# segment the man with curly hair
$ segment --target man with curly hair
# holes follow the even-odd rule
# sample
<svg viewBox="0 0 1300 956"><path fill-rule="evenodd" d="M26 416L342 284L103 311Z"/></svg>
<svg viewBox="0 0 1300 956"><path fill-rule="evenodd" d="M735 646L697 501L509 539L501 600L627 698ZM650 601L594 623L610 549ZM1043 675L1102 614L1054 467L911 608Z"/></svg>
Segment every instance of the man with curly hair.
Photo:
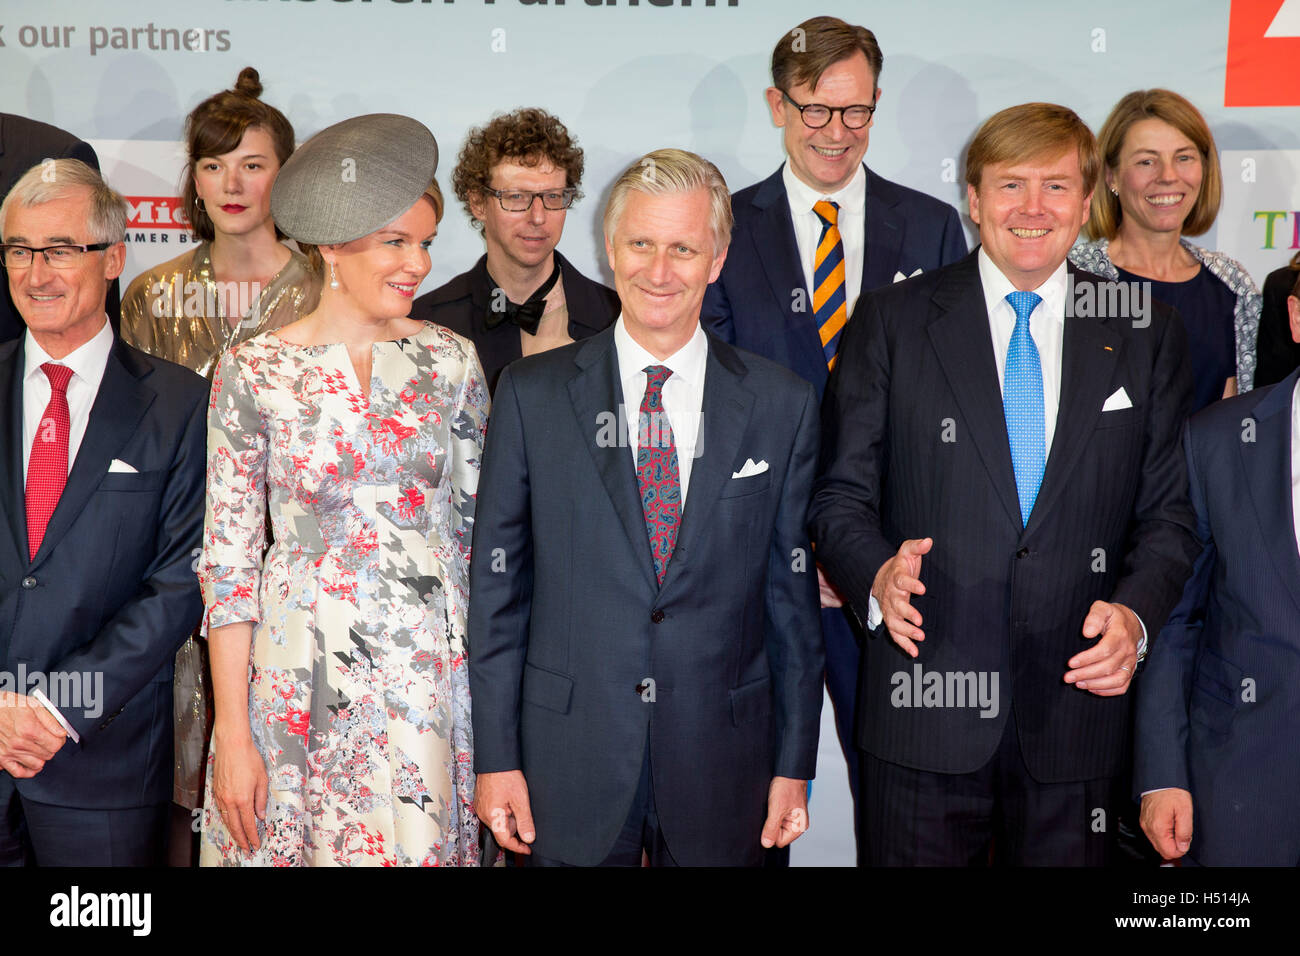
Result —
<svg viewBox="0 0 1300 956"><path fill-rule="evenodd" d="M451 179L455 191L475 225L482 230L487 251L471 269L415 301L411 317L441 324L474 341L492 392L504 367L514 360L593 335L611 325L620 312L616 293L585 277L556 251L570 204L579 197L584 161L582 151L558 118L538 108L520 108L469 132Z"/></svg>

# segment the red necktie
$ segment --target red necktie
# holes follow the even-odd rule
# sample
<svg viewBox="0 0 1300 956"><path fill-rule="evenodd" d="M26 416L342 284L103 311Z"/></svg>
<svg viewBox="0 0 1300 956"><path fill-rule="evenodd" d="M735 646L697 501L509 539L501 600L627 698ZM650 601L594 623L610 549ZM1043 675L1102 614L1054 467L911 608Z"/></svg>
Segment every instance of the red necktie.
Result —
<svg viewBox="0 0 1300 956"><path fill-rule="evenodd" d="M647 386L640 409L637 466L638 481L657 580L662 585L668 564L673 552L681 519L679 466L673 433L662 403L662 386L673 372L665 366L646 366Z"/></svg>
<svg viewBox="0 0 1300 956"><path fill-rule="evenodd" d="M73 371L70 367L46 362L41 367L51 384L51 397L37 428L29 460L26 487L26 507L30 557L34 559L67 480L70 419L66 390Z"/></svg>

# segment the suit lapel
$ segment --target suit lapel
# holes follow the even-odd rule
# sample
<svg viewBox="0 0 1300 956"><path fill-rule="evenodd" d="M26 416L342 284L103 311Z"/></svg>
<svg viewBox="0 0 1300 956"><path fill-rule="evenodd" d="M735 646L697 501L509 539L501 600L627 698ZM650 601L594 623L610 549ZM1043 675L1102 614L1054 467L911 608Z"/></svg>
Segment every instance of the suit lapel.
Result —
<svg viewBox="0 0 1300 956"><path fill-rule="evenodd" d="M861 293L889 285L894 281L894 277L899 268L901 244L904 230L904 223L881 193L881 180L868 169L866 173L865 228Z"/></svg>
<svg viewBox="0 0 1300 956"><path fill-rule="evenodd" d="M0 415L0 448L4 448L4 487L0 499L0 505L4 509L13 544L19 557L19 564L25 568L29 562L25 513L23 419L23 397L22 380L25 351L21 339L6 358L0 361L0 394L7 399L7 408Z"/></svg>
<svg viewBox="0 0 1300 956"><path fill-rule="evenodd" d="M1300 613L1300 554L1297 550L1292 490L1291 405L1297 375L1294 373L1270 391L1254 409L1257 425L1256 442L1237 441L1262 539L1268 545L1265 549L1275 564L1296 608Z"/></svg>
<svg viewBox="0 0 1300 956"><path fill-rule="evenodd" d="M786 324L795 334L786 336L803 354L802 367L814 368L826 362L813 316L812 293L806 286L787 195L782 177L782 172L779 168L755 195L756 221L750 236L753 246L752 253L764 273L770 292ZM804 290L804 311L794 311L795 290ZM800 361L795 360L793 368L801 367Z"/></svg>
<svg viewBox="0 0 1300 956"><path fill-rule="evenodd" d="M598 284L584 276L556 251L555 259L561 270L561 279L568 317L568 335L575 341L588 337L609 325L609 309L598 300Z"/></svg>
<svg viewBox="0 0 1300 956"><path fill-rule="evenodd" d="M1043 522L1067 484L1080 455L1092 437L1103 406L1111 391L1115 369L1123 342L1120 336L1105 325L1104 320L1067 315L1064 324L1061 385L1053 441L1047 458L1043 481L1029 523L1031 528Z"/></svg>
<svg viewBox="0 0 1300 956"><path fill-rule="evenodd" d="M137 379L148 371L116 338L96 398L91 409L85 434L71 469L67 483L51 518L39 550L32 562L34 568L48 556L75 521L106 474L113 459L134 433L156 396Z"/></svg>
<svg viewBox="0 0 1300 956"><path fill-rule="evenodd" d="M932 297L940 313L929 327L929 336L974 443L1009 519L1020 528L1021 517L1007 435L1001 390L999 385L982 285L979 278L976 254L972 254L949 269Z"/></svg>
<svg viewBox="0 0 1300 956"><path fill-rule="evenodd" d="M714 336L708 335L709 349L706 367L699 433L696 443L697 456L692 466L687 502L672 559L669 563L663 584L665 591L688 565L688 557L695 549L722 490L731 477L748 425L755 396L741 384L746 368L733 350Z"/></svg>
<svg viewBox="0 0 1300 956"><path fill-rule="evenodd" d="M637 558L637 563L652 588L658 588L634 466L625 433L618 434L613 441L602 440L609 437L608 428L601 425L613 413L621 429L627 421L635 428L638 409L628 408L621 414L624 405L612 327L608 330L585 340L575 359L581 370L567 385L580 432L593 459L607 494L617 514Z"/></svg>

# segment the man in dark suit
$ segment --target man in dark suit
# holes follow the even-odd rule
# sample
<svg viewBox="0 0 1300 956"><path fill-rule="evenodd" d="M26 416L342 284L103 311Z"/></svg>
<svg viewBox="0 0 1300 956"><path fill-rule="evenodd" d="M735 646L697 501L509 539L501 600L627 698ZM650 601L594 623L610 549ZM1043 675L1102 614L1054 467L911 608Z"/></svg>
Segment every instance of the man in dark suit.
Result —
<svg viewBox="0 0 1300 956"><path fill-rule="evenodd" d="M968 243L957 212L948 204L880 177L862 163L880 91L877 85L884 57L872 31L826 15L807 20L781 38L771 55L772 84L765 93L774 123L783 130L787 162L768 178L736 193L732 200L736 223L723 272L705 295L704 324L731 343L774 360L814 384L820 401L847 317L853 315L858 295L916 273L931 271L966 256ZM858 646L837 594L820 578L827 663L826 680L856 799L857 757L853 743Z"/></svg>
<svg viewBox="0 0 1300 956"><path fill-rule="evenodd" d="M207 384L193 373L130 348L115 337L105 315L106 289L123 268L126 206L93 169L77 160L61 159L23 175L0 208L5 267L11 292L28 328L23 337L0 347L0 395L6 397L0 421L0 513L5 521L0 551L0 789L0 865L156 865L162 860L166 811L171 793L172 657L201 614L201 599L191 563L201 541Z"/></svg>
<svg viewBox="0 0 1300 956"><path fill-rule="evenodd" d="M14 114L0 113L0 197L6 196L19 178L33 166L48 158L76 158L97 170L99 165L95 151L89 144L54 126ZM23 333L21 316L15 306L6 284L0 291L0 342L10 341ZM116 278L110 285L106 309L115 330L119 324L120 302L118 283Z"/></svg>
<svg viewBox="0 0 1300 956"><path fill-rule="evenodd" d="M1149 628L1159 628L1173 608L1197 550L1178 435L1191 398L1185 335L1176 314L1147 300L1119 298L1119 288L1067 268L1066 255L1086 217L1100 164L1094 137L1072 110L1040 102L1006 109L983 124L967 155L968 198L982 247L960 263L871 294L849 329L823 405L823 462L810 515L818 559L876 638L865 644L860 689L864 862L875 864L977 865L995 861L1019 864L1101 864L1111 855L1116 827L1115 782L1128 761L1129 685Z"/></svg>
<svg viewBox="0 0 1300 956"><path fill-rule="evenodd" d="M604 219L607 251L623 309L614 327L580 343L520 361L503 373L494 406L478 493L471 581L470 648L478 812L504 848L525 853L534 864L640 865L644 851L653 865L760 865L764 847L786 846L807 827L806 783L815 770L823 660L816 620L816 588L804 525L816 454L816 406L813 388L769 361L737 350L702 331L698 316L704 289L723 264L731 220L726 182L711 163L681 150L658 150L631 166L614 185Z"/></svg>
<svg viewBox="0 0 1300 956"><path fill-rule="evenodd" d="M1294 758L1300 700L1300 528L1295 488L1300 487L1300 372L1294 371L1279 383L1209 406L1191 420L1184 436L1191 496L1203 550L1176 610L1153 644L1138 690L1134 787L1142 796L1142 826L1158 853L1168 860L1186 855L1200 865L1300 866L1300 817L1296 801L1300 770ZM1300 343L1300 310L1291 310L1291 336Z"/></svg>
<svg viewBox="0 0 1300 956"><path fill-rule="evenodd" d="M487 251L471 269L415 301L410 316L445 326L474 341L491 391L495 390L502 369L516 359L585 338L608 327L619 314L618 296L610 289L585 277L556 251L570 204L579 197L584 155L559 119L539 109L525 108L495 118L484 127L471 130L460 153L453 177L454 188L476 227L482 229Z"/></svg>

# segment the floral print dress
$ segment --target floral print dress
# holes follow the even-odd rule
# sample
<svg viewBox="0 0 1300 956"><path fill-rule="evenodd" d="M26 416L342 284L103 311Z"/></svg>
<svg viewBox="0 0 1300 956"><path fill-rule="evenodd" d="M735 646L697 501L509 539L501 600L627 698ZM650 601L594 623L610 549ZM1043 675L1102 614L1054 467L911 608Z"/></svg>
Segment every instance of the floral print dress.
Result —
<svg viewBox="0 0 1300 956"><path fill-rule="evenodd" d="M466 644L469 558L478 470L488 410L487 392L473 343L439 326L429 325L410 338L374 344L370 395L362 393L345 345L298 346L265 332L226 354L217 371L210 400L206 523L199 575L205 595L205 629L237 622L255 621L250 654L249 720L253 739L268 766L269 792L260 850L250 855L236 847L213 802L211 757L204 801L202 865L476 865L478 858ZM265 552L266 508L274 541Z"/></svg>

